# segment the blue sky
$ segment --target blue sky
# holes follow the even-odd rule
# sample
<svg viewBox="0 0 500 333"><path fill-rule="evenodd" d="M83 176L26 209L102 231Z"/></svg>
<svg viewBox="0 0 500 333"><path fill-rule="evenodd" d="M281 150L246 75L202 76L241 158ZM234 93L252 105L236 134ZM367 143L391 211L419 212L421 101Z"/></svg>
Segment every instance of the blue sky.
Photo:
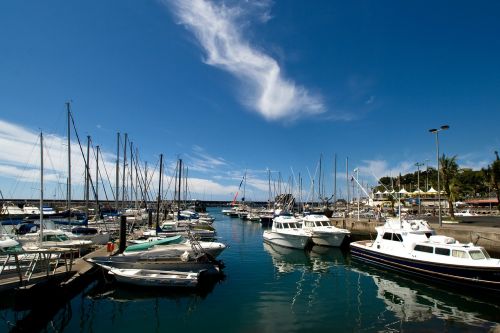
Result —
<svg viewBox="0 0 500 333"><path fill-rule="evenodd" d="M333 155L338 154L338 193L345 197L345 159L349 156L349 172L359 167L361 181L374 185L377 177L415 171L416 161L436 165L435 137L427 130L447 123L451 129L440 134L440 150L448 155L457 155L460 166L478 169L494 160L493 150L500 150L499 126L500 120L500 3L493 1L414 1L204 1L200 0L128 1L7 1L0 2L0 189L5 197L37 198L37 133L41 130L47 135L46 190L49 197L61 197L67 173L64 153L66 132L65 102L70 100L79 135L82 139L88 135L105 153L109 173L113 175L117 132L127 133L138 149L142 161L154 167L161 153L165 154L167 174L172 174L176 159L183 158L189 168L190 188L192 198L231 200L246 169L248 174L247 199L267 200L267 169L271 170L273 180L278 180L278 171L284 181L302 176L304 191L308 192L322 153L327 193L332 193ZM83 168L75 147L73 177L75 197L82 194Z"/></svg>

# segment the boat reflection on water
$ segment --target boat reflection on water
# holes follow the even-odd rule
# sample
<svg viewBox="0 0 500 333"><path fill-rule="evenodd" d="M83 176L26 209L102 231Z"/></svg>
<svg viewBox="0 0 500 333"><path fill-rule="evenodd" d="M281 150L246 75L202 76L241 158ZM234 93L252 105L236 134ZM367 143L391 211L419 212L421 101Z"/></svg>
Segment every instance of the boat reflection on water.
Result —
<svg viewBox="0 0 500 333"><path fill-rule="evenodd" d="M376 297L385 303L385 308L396 316L400 320L392 325L423 323L437 318L448 322L461 323L483 329L493 328L500 331L500 305L493 299L482 299L459 293L455 290L448 290L412 280L404 276L399 276L357 261L351 261L351 270L365 276L371 277L376 287ZM399 330L400 326L391 328Z"/></svg>
<svg viewBox="0 0 500 333"><path fill-rule="evenodd" d="M118 302L140 301L158 298L171 299L191 298L198 299L203 299L212 292L216 284L220 283L226 277L222 276L212 277L207 277L200 282L196 288L174 288L148 287L120 284L113 281L108 278L99 280L99 282L95 284L95 286L86 293L86 297L94 300L107 299Z"/></svg>
<svg viewBox="0 0 500 333"><path fill-rule="evenodd" d="M344 265L345 261L345 254L340 248L330 248L318 246L314 246L309 250L294 249L268 243L263 243L264 248L271 256L274 266L278 273L289 273L297 270L301 271L304 270L313 272L326 273L332 267L339 264Z"/></svg>

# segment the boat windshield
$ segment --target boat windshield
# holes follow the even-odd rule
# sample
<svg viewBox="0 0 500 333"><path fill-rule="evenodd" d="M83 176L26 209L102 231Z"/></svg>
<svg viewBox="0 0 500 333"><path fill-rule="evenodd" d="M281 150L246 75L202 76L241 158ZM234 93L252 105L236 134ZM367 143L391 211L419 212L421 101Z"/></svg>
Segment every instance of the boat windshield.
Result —
<svg viewBox="0 0 500 333"><path fill-rule="evenodd" d="M490 256L487 251L483 248L481 248L482 253L484 254L485 258L490 259Z"/></svg>
<svg viewBox="0 0 500 333"><path fill-rule="evenodd" d="M479 250L470 250L469 253L472 259L477 260L486 259L486 258L483 252Z"/></svg>
<svg viewBox="0 0 500 333"><path fill-rule="evenodd" d="M467 252L462 250L452 250L452 255L453 257L462 258L468 258Z"/></svg>
<svg viewBox="0 0 500 333"><path fill-rule="evenodd" d="M328 221L316 221L316 226L330 226L330 222Z"/></svg>

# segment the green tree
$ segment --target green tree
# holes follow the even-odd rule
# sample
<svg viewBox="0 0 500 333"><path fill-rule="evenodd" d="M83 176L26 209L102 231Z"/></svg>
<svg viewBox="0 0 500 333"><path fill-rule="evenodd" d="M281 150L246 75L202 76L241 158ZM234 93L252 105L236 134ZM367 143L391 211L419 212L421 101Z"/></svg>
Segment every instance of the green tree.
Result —
<svg viewBox="0 0 500 333"><path fill-rule="evenodd" d="M498 203L498 208L500 211L500 159L497 151L495 151L496 159L492 164L491 167L491 175L492 185L496 192Z"/></svg>
<svg viewBox="0 0 500 333"><path fill-rule="evenodd" d="M455 186L455 180L458 173L458 165L456 161L456 156L448 157L443 154L441 158L439 159L440 163L440 174L442 178L444 190L447 192L447 197L449 208L450 215L453 220L454 217L454 209L453 202L456 195Z"/></svg>

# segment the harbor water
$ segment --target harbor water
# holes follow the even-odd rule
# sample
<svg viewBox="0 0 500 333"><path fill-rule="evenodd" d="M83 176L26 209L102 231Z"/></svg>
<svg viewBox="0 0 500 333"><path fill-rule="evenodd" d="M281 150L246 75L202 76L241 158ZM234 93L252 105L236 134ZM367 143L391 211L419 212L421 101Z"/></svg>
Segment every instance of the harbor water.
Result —
<svg viewBox="0 0 500 333"><path fill-rule="evenodd" d="M118 286L104 275L67 303L55 305L51 294L32 302L1 297L0 302L0 332L19 331L73 332L331 332L401 332L441 331L446 332L477 332L500 331L500 300L476 296L420 281L414 281L411 276L400 276L352 260L347 249L317 247L304 251L263 244L261 224L223 216L220 209L214 208L208 211L214 216L218 239L230 246L218 257L225 262L225 277L220 281L214 281L197 292L160 290L148 290Z"/></svg>

